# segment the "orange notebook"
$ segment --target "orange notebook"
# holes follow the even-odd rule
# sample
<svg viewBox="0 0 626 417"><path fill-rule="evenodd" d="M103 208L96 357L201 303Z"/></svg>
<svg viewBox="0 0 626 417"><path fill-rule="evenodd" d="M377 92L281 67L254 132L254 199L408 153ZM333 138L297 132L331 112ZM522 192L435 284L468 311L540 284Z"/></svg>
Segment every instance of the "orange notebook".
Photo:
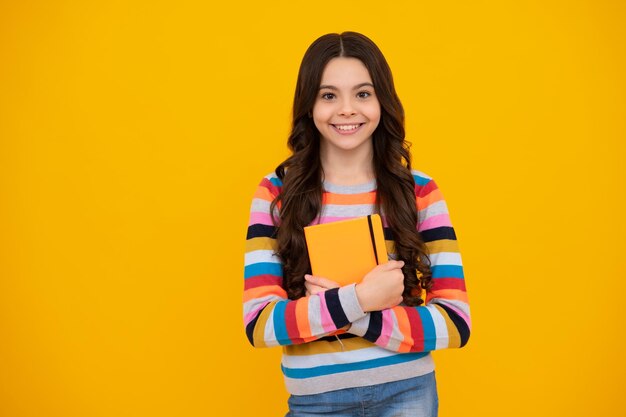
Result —
<svg viewBox="0 0 626 417"><path fill-rule="evenodd" d="M304 227L305 236L313 275L330 279L343 285L360 282L362 278L376 266L387 262L388 258L380 215L374 213L373 215L323 224Z"/></svg>

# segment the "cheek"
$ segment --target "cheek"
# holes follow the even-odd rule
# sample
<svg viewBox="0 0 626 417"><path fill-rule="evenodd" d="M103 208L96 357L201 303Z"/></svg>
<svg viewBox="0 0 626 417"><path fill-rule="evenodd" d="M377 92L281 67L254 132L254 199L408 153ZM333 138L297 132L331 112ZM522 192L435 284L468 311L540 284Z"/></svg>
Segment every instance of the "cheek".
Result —
<svg viewBox="0 0 626 417"><path fill-rule="evenodd" d="M380 119L381 111L381 106L379 101L375 97L373 100L369 100L363 103L359 110L367 118L372 121Z"/></svg>
<svg viewBox="0 0 626 417"><path fill-rule="evenodd" d="M380 119L381 115L381 113L380 106L376 105L378 106L373 106L367 110L366 116L367 116L370 121L378 123Z"/></svg>
<svg viewBox="0 0 626 417"><path fill-rule="evenodd" d="M328 122L332 114L332 112L322 107L315 107L312 111L313 118L315 125L319 128L328 124Z"/></svg>
<svg viewBox="0 0 626 417"><path fill-rule="evenodd" d="M313 116L313 120L314 124L318 131L320 131L324 129L325 123L324 123L319 119L319 115L314 114Z"/></svg>

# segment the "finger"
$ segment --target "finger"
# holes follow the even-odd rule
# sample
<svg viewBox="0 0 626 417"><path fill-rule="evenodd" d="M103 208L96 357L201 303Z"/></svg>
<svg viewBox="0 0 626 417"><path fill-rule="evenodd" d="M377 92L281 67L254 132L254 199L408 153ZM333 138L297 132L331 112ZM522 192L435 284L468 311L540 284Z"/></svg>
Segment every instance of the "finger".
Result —
<svg viewBox="0 0 626 417"><path fill-rule="evenodd" d="M313 295L326 290L327 289L320 286L318 286L309 282L305 282L305 286L309 295Z"/></svg>
<svg viewBox="0 0 626 417"><path fill-rule="evenodd" d="M306 287L307 291L311 292L315 289L320 287L316 285L309 282L305 282L305 289Z"/></svg>
<svg viewBox="0 0 626 417"><path fill-rule="evenodd" d="M315 276L308 274L305 275L305 280L316 285L329 289L336 288L340 286L337 282L331 280L326 278Z"/></svg>
<svg viewBox="0 0 626 417"><path fill-rule="evenodd" d="M326 288L314 285L313 284L310 291L312 295L318 294L327 290Z"/></svg>
<svg viewBox="0 0 626 417"><path fill-rule="evenodd" d="M388 271L401 268L405 265L404 261L390 260L386 263L378 266L383 270Z"/></svg>

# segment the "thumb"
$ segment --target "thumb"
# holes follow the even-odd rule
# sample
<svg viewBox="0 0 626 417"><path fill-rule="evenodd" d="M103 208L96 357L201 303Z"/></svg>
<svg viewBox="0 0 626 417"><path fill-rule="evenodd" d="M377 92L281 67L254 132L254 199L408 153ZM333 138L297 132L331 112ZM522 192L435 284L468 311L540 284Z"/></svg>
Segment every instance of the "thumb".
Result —
<svg viewBox="0 0 626 417"><path fill-rule="evenodd" d="M380 265L381 269L385 271L390 271L395 269L399 269L403 267L405 263L401 259L400 261L396 260L390 260L386 263Z"/></svg>

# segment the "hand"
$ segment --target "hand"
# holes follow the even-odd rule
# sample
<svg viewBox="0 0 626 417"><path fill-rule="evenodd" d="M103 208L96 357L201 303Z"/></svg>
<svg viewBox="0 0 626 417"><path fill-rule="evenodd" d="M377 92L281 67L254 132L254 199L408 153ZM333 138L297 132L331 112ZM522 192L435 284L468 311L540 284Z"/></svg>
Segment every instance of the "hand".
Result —
<svg viewBox="0 0 626 417"><path fill-rule="evenodd" d="M306 296L314 295L332 288L337 288L340 286L337 282L321 277L305 274L305 280Z"/></svg>
<svg viewBox="0 0 626 417"><path fill-rule="evenodd" d="M332 288L337 288L341 286L337 282L330 280L326 278L313 276L309 274L305 274L305 278L306 296L314 295ZM348 331L351 326L351 322L349 324L337 330Z"/></svg>
<svg viewBox="0 0 626 417"><path fill-rule="evenodd" d="M403 261L390 260L389 262L379 265L370 271L356 287L357 297L364 312L378 311L393 307L401 303L403 299L402 294L404 290L404 276L401 269L404 265Z"/></svg>

